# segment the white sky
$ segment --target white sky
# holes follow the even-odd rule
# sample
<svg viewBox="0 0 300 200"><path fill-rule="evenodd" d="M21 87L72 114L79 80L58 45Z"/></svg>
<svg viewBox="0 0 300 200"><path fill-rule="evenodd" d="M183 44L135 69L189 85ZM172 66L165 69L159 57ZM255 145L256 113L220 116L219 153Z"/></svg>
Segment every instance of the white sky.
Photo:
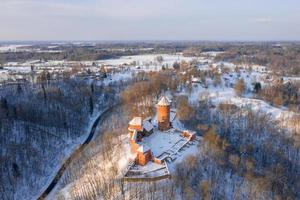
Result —
<svg viewBox="0 0 300 200"><path fill-rule="evenodd" d="M295 0L183 0L0 0L0 40L300 40L300 0Z"/></svg>

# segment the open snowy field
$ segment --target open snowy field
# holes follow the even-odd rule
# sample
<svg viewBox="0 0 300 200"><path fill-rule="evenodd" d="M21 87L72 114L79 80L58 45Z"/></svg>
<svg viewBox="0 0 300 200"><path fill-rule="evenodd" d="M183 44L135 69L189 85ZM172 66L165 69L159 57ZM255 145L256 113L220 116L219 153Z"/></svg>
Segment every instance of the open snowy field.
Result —
<svg viewBox="0 0 300 200"><path fill-rule="evenodd" d="M121 57L117 59L111 59L100 61L99 62L100 64L116 66L124 65L135 66L139 66L144 69L155 70L160 70L163 65L166 67L172 67L173 63L176 62L180 62L184 60L184 61L189 62L193 60L198 58L194 57L185 57L181 54L145 54L145 55L125 56ZM157 59L158 57L162 57L162 61L160 63Z"/></svg>
<svg viewBox="0 0 300 200"><path fill-rule="evenodd" d="M19 49L22 47L29 47L32 45L4 45L0 46L0 51L1 53L8 52L15 52L26 51L26 49Z"/></svg>

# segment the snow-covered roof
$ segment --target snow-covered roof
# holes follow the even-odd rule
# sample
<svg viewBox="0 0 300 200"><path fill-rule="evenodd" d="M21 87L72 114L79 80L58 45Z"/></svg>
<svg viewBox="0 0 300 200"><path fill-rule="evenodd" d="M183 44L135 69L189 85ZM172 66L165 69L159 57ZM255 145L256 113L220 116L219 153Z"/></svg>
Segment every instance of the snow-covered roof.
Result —
<svg viewBox="0 0 300 200"><path fill-rule="evenodd" d="M146 120L144 120L143 123L143 128L147 131L149 132L150 131L154 128L153 125L153 124Z"/></svg>
<svg viewBox="0 0 300 200"><path fill-rule="evenodd" d="M152 118L150 117L148 117L143 120L145 121L151 121Z"/></svg>
<svg viewBox="0 0 300 200"><path fill-rule="evenodd" d="M144 153L150 150L150 148L146 145L145 144L141 145L138 149L138 152Z"/></svg>
<svg viewBox="0 0 300 200"><path fill-rule="evenodd" d="M158 103L157 105L162 106L170 106L171 102L171 101L168 97L164 96L162 97L161 98Z"/></svg>
<svg viewBox="0 0 300 200"><path fill-rule="evenodd" d="M135 129L132 135L131 140L136 141L137 139L137 131Z"/></svg>
<svg viewBox="0 0 300 200"><path fill-rule="evenodd" d="M191 135L196 135L196 132L194 131L190 131Z"/></svg>
<svg viewBox="0 0 300 200"><path fill-rule="evenodd" d="M201 82L201 79L196 77L194 77L194 79L193 77L191 81L194 82Z"/></svg>
<svg viewBox="0 0 300 200"><path fill-rule="evenodd" d="M142 118L140 117L134 117L129 123L129 125L137 126L141 126L142 124Z"/></svg>

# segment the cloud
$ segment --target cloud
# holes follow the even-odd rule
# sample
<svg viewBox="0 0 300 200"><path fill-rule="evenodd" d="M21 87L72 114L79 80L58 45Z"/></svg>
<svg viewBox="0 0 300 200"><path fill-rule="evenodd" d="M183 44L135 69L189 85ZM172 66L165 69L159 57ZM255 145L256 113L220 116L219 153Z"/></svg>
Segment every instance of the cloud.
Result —
<svg viewBox="0 0 300 200"><path fill-rule="evenodd" d="M76 0L60 0L62 1L54 0L42 0L44 1L36 0L1 0L1 7L6 9L4 9L0 12L0 16L12 16L10 15L19 16L45 16L74 17L78 17L82 16L87 17L92 17L118 19L125 19L148 18L158 18L162 16L182 16L183 13L178 12L178 8L173 8L169 6L172 4L178 4L183 2L179 0L165 0L162 2L158 0L147 1L135 0L124 1L118 0L102 1L104 0L89 0L80 2Z"/></svg>
<svg viewBox="0 0 300 200"><path fill-rule="evenodd" d="M299 38L299 12L291 12L290 9L295 8L299 8L295 5L279 3L286 6L280 6L277 10L273 7L262 7L260 0L253 0L253 6L236 5L236 0L221 1L213 0L208 2L207 0L146 0L0 0L0 24L1 28L0 35L0 40L29 39L45 40L50 39L155 39L214 39L267 38ZM286 13L280 15L277 13Z"/></svg>
<svg viewBox="0 0 300 200"><path fill-rule="evenodd" d="M273 21L272 18L268 17L258 17L260 18L256 18L255 21L261 23L268 23Z"/></svg>

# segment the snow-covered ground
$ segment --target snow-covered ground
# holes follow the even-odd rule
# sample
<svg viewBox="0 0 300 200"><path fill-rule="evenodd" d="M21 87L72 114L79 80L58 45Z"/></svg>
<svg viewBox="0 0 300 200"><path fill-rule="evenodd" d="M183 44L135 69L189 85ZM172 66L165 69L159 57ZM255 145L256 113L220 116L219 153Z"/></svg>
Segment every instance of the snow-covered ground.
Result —
<svg viewBox="0 0 300 200"><path fill-rule="evenodd" d="M290 123L296 117L300 114L292 111L291 111L284 107L276 107L271 105L263 100L257 99L253 96L252 91L254 86L253 83L260 82L263 87L267 85L272 84L272 80L267 80L266 77L269 74L261 73L261 68L257 68L255 71L249 72L243 70L239 73L232 71L232 72L223 74L221 84L217 86L213 86L213 81L207 78L207 83L208 87L206 88L201 84L194 84L192 91L190 95L184 91L183 94L188 95L191 103L207 98L210 99L213 104L217 106L221 103L226 103L233 104L241 108L250 108L252 111L267 114L283 128L290 130L290 133L296 130L300 131L300 125L294 126L296 125ZM242 97L237 95L233 87L237 80L241 79L242 77L246 85L246 93Z"/></svg>
<svg viewBox="0 0 300 200"><path fill-rule="evenodd" d="M48 195L46 199L57 199L57 195L63 196L66 199L72 199L70 194L76 190L81 191L85 189L82 187L82 183L91 183L96 180L102 180L104 176L110 179L117 178L121 177L115 177L113 170L111 169L115 167L118 171L119 176L122 176L123 171L134 158L134 156L130 151L130 147L129 142L127 138L127 134L122 135L113 142L114 148L111 154L111 160L106 160L108 159L102 151L102 153L98 153L91 158L88 162L84 164L81 177L70 183L66 185L60 180L53 191ZM93 151L99 151L101 148L101 146L97 146Z"/></svg>
<svg viewBox="0 0 300 200"><path fill-rule="evenodd" d="M10 44L12 45L0 45L0 53L13 52L13 53L18 52L29 52L46 53L60 53L63 51L59 50L54 50L52 49L59 47L57 46L48 46L47 49L42 50L39 48L35 48L31 45L24 44L20 45Z"/></svg>
<svg viewBox="0 0 300 200"><path fill-rule="evenodd" d="M217 62L219 63L214 63L210 66L207 64L199 65L199 70L207 70L212 68L218 68L220 73L223 67L229 69L229 71L221 75L221 84L215 87L212 80L208 78L206 79L208 87L207 88L203 87L203 84L194 84L192 92L189 96L191 102L199 101L201 98L205 97L210 98L215 105L222 103L229 103L234 104L240 108L245 107L250 108L256 112L262 112L271 116L276 121L280 123L281 127L290 129L290 123L287 124L288 120L300 114L289 110L284 107L275 107L264 101L254 98L253 93L254 83L259 82L261 83L262 87L273 84L278 77L273 77L271 72L264 66L254 65L250 67L241 65L239 68L239 72L236 71L236 65L226 62ZM103 64L114 65L121 65L125 63L128 65L144 66L140 68L146 71L150 69L158 69L155 59L158 55L152 55L148 55L128 56L122 57L119 59L112 59L103 61ZM183 60L189 61L196 59L202 62L205 58L184 57L180 54L177 55L161 55L164 60L159 66L169 64ZM241 97L237 95L233 88L234 85L238 79L243 79L246 85L246 94ZM281 77L286 81L300 81L300 77ZM128 77L129 73L121 75L116 75L116 77ZM214 56L219 53L213 51L210 55ZM151 67L144 64L153 62ZM205 60L207 61L212 62L212 60ZM132 71L137 69L134 68Z"/></svg>
<svg viewBox="0 0 300 200"><path fill-rule="evenodd" d="M213 56L214 57L222 53L225 53L222 51L208 51L210 52L205 52L201 53L202 55L209 56Z"/></svg>
<svg viewBox="0 0 300 200"><path fill-rule="evenodd" d="M185 57L181 54L143 54L145 55L123 56L117 59L97 60L77 61L55 60L50 60L46 61L40 60L29 60L25 62L9 62L4 64L2 70L0 70L0 82L13 82L19 79L25 79L28 81L32 81L32 73L38 74L44 71L51 73L56 73L69 72L74 66L78 68L77 70L81 70L77 73L84 72L89 69L91 72L98 73L102 66L105 66L108 70L109 68L116 69L122 68L124 72L119 73L112 75L116 78L107 80L107 85L111 82L117 81L126 78L132 74L130 72L151 71L158 71L162 69L162 67L171 68L175 62L180 62L184 61L189 62L195 59L199 61L206 61L206 58ZM156 59L159 57L163 58L160 62ZM12 46L16 48L20 46ZM125 70L131 70L129 72Z"/></svg>
<svg viewBox="0 0 300 200"><path fill-rule="evenodd" d="M48 199L57 198L57 194L66 198L71 198L71 192L74 196L74 190L79 191L79 195L84 190L83 183L92 182L102 180L104 176L110 179L122 178L127 172L135 157L136 156L131 153L128 135L124 134L119 137L113 145L114 147L110 157L110 161L106 160L105 154L98 153L89 160L84 166L81 177L64 186L60 180L60 182L47 198ZM199 139L197 136L197 141L188 142L188 140L181 136L181 132L177 129L185 127L176 117L173 122L173 128L165 132L158 131L155 125L155 131L149 136L144 138L142 143L149 146L154 156L159 156L165 152L174 154L175 158L172 162L168 163L167 167L163 164L157 164L149 161L146 166L137 166L130 169L132 171L145 173L147 177L157 177L167 175L171 172L174 172L176 164L180 162L190 155L195 155L198 150ZM118 175L113 175L111 170L113 166L117 168ZM101 149L101 145L97 145L96 149ZM98 152L94 148L93 151Z"/></svg>
<svg viewBox="0 0 300 200"><path fill-rule="evenodd" d="M148 146L151 150L154 156L157 157L161 156L162 154L172 148L173 146L182 141L185 142L185 140L179 135L181 134L174 130L168 130L170 131L163 132L156 130L155 132L148 137L144 138L143 142L140 144L142 145L144 144Z"/></svg>
<svg viewBox="0 0 300 200"><path fill-rule="evenodd" d="M193 60L198 58L194 57L185 57L181 54L146 54L142 55L128 56L123 56L117 59L109 59L101 61L99 61L99 64L115 66L128 65L128 66L139 67L144 70L148 71L153 70L151 71L156 71L161 69L163 65L167 68L169 67L171 68L174 62L179 62L184 61L188 62ZM157 57L162 57L162 61L160 63L157 59Z"/></svg>
<svg viewBox="0 0 300 200"><path fill-rule="evenodd" d="M86 126L85 131L80 137L75 140L71 141L66 141L70 144L65 146L68 146L68 148L65 148L61 154L59 160L60 165L57 165L53 168L49 168L50 173L51 172L47 178L47 180L40 185L44 185L44 187L40 188L40 193L32 199L37 199L43 191L45 191L49 184L53 179L57 173L61 166L60 164L63 163L69 158L72 154L86 139L89 134L94 122L99 115L100 113L104 112L104 107L103 109L100 105L96 104L95 108L96 112L92 113L94 114L89 117L89 122Z"/></svg>
<svg viewBox="0 0 300 200"><path fill-rule="evenodd" d="M118 72L110 75L106 78L105 78L103 82L105 85L109 85L109 84L117 82L124 81L128 80L133 77L134 72L132 71L120 71L122 72Z"/></svg>
<svg viewBox="0 0 300 200"><path fill-rule="evenodd" d="M0 51L1 53L6 52L15 52L24 51L27 49L19 49L22 47L29 47L32 45L4 45L0 46Z"/></svg>
<svg viewBox="0 0 300 200"><path fill-rule="evenodd" d="M98 60L76 61L56 60L43 61L35 60L31 60L24 62L10 62L6 63L6 66L29 66L33 65L40 66L52 66L66 64L66 65L71 64L75 64L90 65L97 64L98 66L105 65L117 67L124 65L136 67L140 67L144 69L155 70L159 70L164 65L166 68L167 66L172 67L173 63L176 62L186 61L187 62L191 61L195 59L201 59L196 57L185 57L181 54L142 54L144 55L123 56L119 58L114 59ZM162 60L159 62L156 57L162 57Z"/></svg>

